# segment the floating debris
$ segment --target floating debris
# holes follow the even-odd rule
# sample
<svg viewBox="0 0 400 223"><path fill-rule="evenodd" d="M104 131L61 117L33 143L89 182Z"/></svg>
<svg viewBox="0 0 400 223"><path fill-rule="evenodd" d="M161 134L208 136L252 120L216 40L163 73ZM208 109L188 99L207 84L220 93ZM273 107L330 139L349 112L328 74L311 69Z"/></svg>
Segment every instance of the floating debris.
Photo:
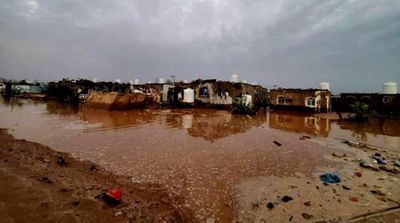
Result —
<svg viewBox="0 0 400 223"><path fill-rule="evenodd" d="M350 190L352 189L344 185L342 185L342 188L346 190Z"/></svg>
<svg viewBox="0 0 400 223"><path fill-rule="evenodd" d="M280 199L284 202L285 202L285 203L290 201L294 199L293 198L289 196L286 196L286 195Z"/></svg>
<svg viewBox="0 0 400 223"><path fill-rule="evenodd" d="M280 147L282 144L276 141L272 141L275 142L273 143Z"/></svg>
<svg viewBox="0 0 400 223"><path fill-rule="evenodd" d="M340 177L335 174L331 173L328 173L320 175L320 180L327 184L338 183L340 182Z"/></svg>
<svg viewBox="0 0 400 223"><path fill-rule="evenodd" d="M270 202L268 202L266 206L268 209L273 209L274 208L274 204Z"/></svg>
<svg viewBox="0 0 400 223"><path fill-rule="evenodd" d="M358 198L354 197L350 197L349 200L353 202L358 202L359 201Z"/></svg>
<svg viewBox="0 0 400 223"><path fill-rule="evenodd" d="M302 213L302 217L305 219L310 219L314 216L306 213Z"/></svg>

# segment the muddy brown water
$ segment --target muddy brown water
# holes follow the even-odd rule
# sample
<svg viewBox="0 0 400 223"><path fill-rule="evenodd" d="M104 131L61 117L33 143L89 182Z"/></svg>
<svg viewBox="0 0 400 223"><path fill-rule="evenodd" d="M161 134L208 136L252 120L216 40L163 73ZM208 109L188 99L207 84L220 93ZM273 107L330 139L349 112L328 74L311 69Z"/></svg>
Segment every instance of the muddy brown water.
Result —
<svg viewBox="0 0 400 223"><path fill-rule="evenodd" d="M300 175L313 178L320 167L332 167L337 165L325 159L324 155L331 152L324 147L298 139L303 135L359 141L399 152L400 132L395 130L400 124L399 120L374 119L367 125L361 125L340 121L329 115L316 115L305 113L261 110L254 116L234 115L227 111L204 109L156 110L138 110L115 112L70 107L54 102L34 102L27 100L0 103L0 128L10 128L9 132L17 137L41 143L60 151L72 153L77 158L91 160L118 174L131 176L133 182L154 182L164 186L172 193L182 195L185 199L185 206L194 210L196 217L202 220L212 217L218 221L227 222L232 220L232 196L230 188L238 181L258 176L268 176L291 177ZM283 145L278 146L272 142L277 141Z"/></svg>

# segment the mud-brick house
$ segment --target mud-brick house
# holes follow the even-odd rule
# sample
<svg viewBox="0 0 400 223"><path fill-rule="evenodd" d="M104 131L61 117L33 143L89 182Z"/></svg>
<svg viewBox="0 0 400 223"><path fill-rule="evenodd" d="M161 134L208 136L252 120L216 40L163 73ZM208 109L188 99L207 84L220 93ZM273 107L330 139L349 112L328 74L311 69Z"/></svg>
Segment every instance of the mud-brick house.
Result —
<svg viewBox="0 0 400 223"><path fill-rule="evenodd" d="M317 112L327 112L331 111L331 94L329 90L321 89L281 89L274 89L270 90L269 95L269 102L271 107L278 108L285 108L290 109L310 111Z"/></svg>
<svg viewBox="0 0 400 223"><path fill-rule="evenodd" d="M400 117L400 94L391 94L369 93L342 93L338 102L338 106L335 110L342 112L352 112L352 105L357 102L366 104L369 106L369 110L378 114L378 115L395 116Z"/></svg>
<svg viewBox="0 0 400 223"><path fill-rule="evenodd" d="M196 80L191 83L195 93L194 95L196 104L202 104L214 106L218 106L227 107L231 106L234 97L238 97L244 94L248 94L252 96L253 102L256 106L261 106L265 104L267 96L267 90L259 85L254 85L243 83L236 83L224 81L220 81L215 79L210 79L208 80Z"/></svg>

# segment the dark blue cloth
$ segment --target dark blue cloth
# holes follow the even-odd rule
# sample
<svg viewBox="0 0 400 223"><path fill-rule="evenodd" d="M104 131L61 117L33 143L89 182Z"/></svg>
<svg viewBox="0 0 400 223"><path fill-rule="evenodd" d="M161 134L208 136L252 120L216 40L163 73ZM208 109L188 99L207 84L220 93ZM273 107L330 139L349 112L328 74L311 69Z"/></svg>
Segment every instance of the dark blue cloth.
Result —
<svg viewBox="0 0 400 223"><path fill-rule="evenodd" d="M340 177L335 174L331 173L328 173L320 175L320 180L326 183L339 183L340 181Z"/></svg>

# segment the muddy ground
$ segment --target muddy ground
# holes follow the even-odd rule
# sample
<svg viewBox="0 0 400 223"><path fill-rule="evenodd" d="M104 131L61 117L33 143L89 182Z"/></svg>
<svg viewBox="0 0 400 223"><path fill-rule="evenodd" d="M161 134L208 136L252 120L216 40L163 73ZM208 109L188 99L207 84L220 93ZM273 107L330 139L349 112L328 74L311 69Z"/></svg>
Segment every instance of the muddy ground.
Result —
<svg viewBox="0 0 400 223"><path fill-rule="evenodd" d="M185 204L185 198L170 194L168 190L158 184L132 183L132 178L116 175L91 162L76 160L66 153L58 152L40 144L14 138L3 129L0 133L0 210L1 222L195 222L194 215L195 210L189 210ZM400 169L394 166L393 161L400 158L399 153L388 150L360 145L349 145L333 139L313 137L303 138L292 137L290 141L313 145L319 144L330 153L325 153L324 160L338 164L338 168L320 167L313 176L306 176L301 173L302 166L298 164L299 173L294 176L286 177L271 175L245 178L232 187L233 212L234 222L388 222L400 222ZM123 192L123 203L116 206L107 205L104 201L95 199L95 196L110 188L121 188ZM317 175L331 171L341 177L341 183L324 185ZM375 163L371 156L378 153L389 161L386 165ZM359 162L360 158L371 165L371 168L360 167ZM289 145L289 141L280 140L282 150ZM217 220L206 215L208 223ZM292 198L286 202L281 199L286 196ZM313 162L311 155L305 162Z"/></svg>
<svg viewBox="0 0 400 223"><path fill-rule="evenodd" d="M68 154L55 151L41 144L16 139L8 134L6 130L0 129L0 209L1 223L16 222L192 222L192 213L180 207L184 199L168 194L161 186L154 184L133 184L129 178L112 174L101 167L89 161L80 161L73 158ZM95 198L96 195L100 194L110 188L120 188L123 192L123 203L113 206Z"/></svg>

